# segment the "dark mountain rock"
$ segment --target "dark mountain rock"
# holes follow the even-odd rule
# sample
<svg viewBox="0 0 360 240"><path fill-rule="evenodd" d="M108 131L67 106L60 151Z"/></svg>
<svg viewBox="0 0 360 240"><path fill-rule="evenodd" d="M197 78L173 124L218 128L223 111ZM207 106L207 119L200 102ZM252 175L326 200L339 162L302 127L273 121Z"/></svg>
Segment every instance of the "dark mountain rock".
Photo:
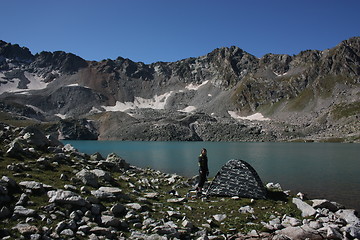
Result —
<svg viewBox="0 0 360 240"><path fill-rule="evenodd" d="M79 70L80 68L84 68L88 65L86 61L83 59L75 55L70 53L66 53L62 51L57 51L55 52L42 52L38 54L35 55L35 60L36 61L32 62L31 67L36 69L37 68L46 69L50 71L53 70L57 70L61 72L62 73L66 73L70 74L75 72Z"/></svg>

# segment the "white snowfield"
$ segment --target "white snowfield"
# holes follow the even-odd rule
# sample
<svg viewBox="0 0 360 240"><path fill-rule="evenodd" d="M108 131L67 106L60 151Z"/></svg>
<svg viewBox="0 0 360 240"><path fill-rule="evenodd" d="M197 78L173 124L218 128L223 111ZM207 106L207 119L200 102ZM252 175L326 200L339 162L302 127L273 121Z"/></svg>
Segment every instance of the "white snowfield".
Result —
<svg viewBox="0 0 360 240"><path fill-rule="evenodd" d="M233 118L237 120L242 120L259 121L267 121L272 120L269 118L265 118L261 113L257 113L244 117L239 116L236 112L232 111L228 111L229 115Z"/></svg>
<svg viewBox="0 0 360 240"><path fill-rule="evenodd" d="M116 106L103 106L103 108L107 111L121 111L123 112L130 109L145 108L160 109L164 109L166 104L167 99L170 97L173 92L174 91L170 91L170 92L160 95L156 95L151 99L147 99L139 97L135 97L135 98L134 102L121 102L117 101L115 105Z"/></svg>
<svg viewBox="0 0 360 240"><path fill-rule="evenodd" d="M179 90L177 91L172 91L165 93L161 95L156 95L152 98L151 99L147 99L139 97L135 97L134 101L132 102L121 102L117 101L115 105L116 106L101 106L107 111L112 111L114 112L119 111L123 112L127 110L136 109L146 108L157 109L164 109L169 98L171 96L176 93L183 92L185 91L183 90ZM185 90L197 90L208 83L210 81L204 81L204 82L198 85L191 83L185 87ZM196 110L196 106L189 106L181 110L178 111L187 112L191 112Z"/></svg>
<svg viewBox="0 0 360 240"><path fill-rule="evenodd" d="M207 81L209 80L205 81L198 85L191 83L185 87L185 89L190 90L197 90L201 87L207 84L209 81Z"/></svg>
<svg viewBox="0 0 360 240"><path fill-rule="evenodd" d="M195 111L197 108L194 106L189 106L181 110L177 110L180 112L185 112L189 113Z"/></svg>
<svg viewBox="0 0 360 240"><path fill-rule="evenodd" d="M25 77L31 82L27 84L27 88L25 89L19 89L18 86L20 79L15 78L11 80L10 81L6 79L5 75L2 73L0 73L0 94L1 94L5 92L20 93L27 94L28 92L29 91L34 90L38 90L43 89L47 87L48 83L45 83L43 78L40 77L28 72L24 72Z"/></svg>

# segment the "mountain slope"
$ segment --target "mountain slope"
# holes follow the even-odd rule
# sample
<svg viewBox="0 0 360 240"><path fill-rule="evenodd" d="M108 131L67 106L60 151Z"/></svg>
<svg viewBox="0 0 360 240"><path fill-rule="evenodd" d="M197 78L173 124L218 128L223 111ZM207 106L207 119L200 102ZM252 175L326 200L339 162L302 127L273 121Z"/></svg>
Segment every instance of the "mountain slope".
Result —
<svg viewBox="0 0 360 240"><path fill-rule="evenodd" d="M43 122L57 122L61 119L67 119L75 125L79 125L77 119L85 119L92 122L91 133L97 132L99 139L140 140L189 140L284 141L298 139L316 140L321 139L337 138L349 141L359 141L360 129L359 123L360 103L360 37L354 37L340 43L332 49L322 51L308 50L293 56L276 54L267 54L259 59L237 47L219 48L201 57L184 59L176 62L159 62L150 64L138 63L119 57L115 60L87 61L70 53L60 52L43 52L33 55L27 48L0 41L0 106L2 112L20 118ZM56 133L64 129L58 124L51 130ZM77 134L59 134L66 138ZM259 120L250 120L249 116Z"/></svg>

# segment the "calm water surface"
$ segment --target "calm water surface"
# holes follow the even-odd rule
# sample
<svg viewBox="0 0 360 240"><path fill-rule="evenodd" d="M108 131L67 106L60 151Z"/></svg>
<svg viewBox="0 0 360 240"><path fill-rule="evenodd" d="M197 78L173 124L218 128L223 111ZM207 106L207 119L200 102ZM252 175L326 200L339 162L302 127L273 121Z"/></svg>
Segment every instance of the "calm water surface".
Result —
<svg viewBox="0 0 360 240"><path fill-rule="evenodd" d="M169 173L175 173L189 177L197 174L197 157L203 147L207 148L209 161L210 176L214 176L219 169L230 159L242 159L251 164L255 169L264 183L271 182L279 182L284 189L289 189L296 193L300 191L306 193L311 198L326 198L344 204L350 208L355 208L360 212L360 144L326 143L250 143L228 142L146 142L112 141L63 141L69 143L82 152L90 154L98 152L105 157L112 152L116 153L132 165L143 167L149 167Z"/></svg>

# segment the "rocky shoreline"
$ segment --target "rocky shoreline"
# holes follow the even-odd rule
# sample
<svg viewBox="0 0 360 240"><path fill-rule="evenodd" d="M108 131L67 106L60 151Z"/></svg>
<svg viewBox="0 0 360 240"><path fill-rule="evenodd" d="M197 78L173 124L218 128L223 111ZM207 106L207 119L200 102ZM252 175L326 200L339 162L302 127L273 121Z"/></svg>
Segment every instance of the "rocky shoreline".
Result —
<svg viewBox="0 0 360 240"><path fill-rule="evenodd" d="M64 146L56 140L31 127L19 128L0 124L0 139L2 143L0 150L0 238L5 239L279 239L360 239L360 221L355 210L347 209L337 203L322 199L304 200L302 193L295 197L286 191L281 190L277 184L267 184L268 196L267 200L253 199L210 197L199 197L192 191L196 178L186 178L173 174L167 174L151 169L144 169L129 165L125 160L114 154L104 157L99 154L88 155L78 151L69 145Z"/></svg>

